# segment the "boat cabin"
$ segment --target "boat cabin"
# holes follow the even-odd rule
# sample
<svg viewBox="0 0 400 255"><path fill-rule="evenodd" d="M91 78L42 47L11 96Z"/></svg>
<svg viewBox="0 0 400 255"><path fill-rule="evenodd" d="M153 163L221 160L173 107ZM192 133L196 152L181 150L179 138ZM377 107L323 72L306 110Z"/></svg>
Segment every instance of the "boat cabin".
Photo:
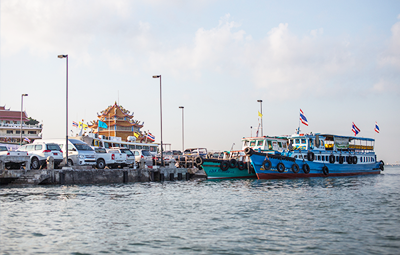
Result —
<svg viewBox="0 0 400 255"><path fill-rule="evenodd" d="M287 149L287 145L288 139L285 137L280 137L276 136L272 137L268 136L264 136L260 137L243 137L242 140L242 150L243 150L247 147L249 147L256 151L267 152L272 152L276 151L281 152Z"/></svg>
<svg viewBox="0 0 400 255"><path fill-rule="evenodd" d="M291 146L292 150L312 150L335 151L355 151L359 152L372 151L374 150L374 139L368 138L347 136L343 136L327 134L295 134L290 138L289 145L289 150Z"/></svg>

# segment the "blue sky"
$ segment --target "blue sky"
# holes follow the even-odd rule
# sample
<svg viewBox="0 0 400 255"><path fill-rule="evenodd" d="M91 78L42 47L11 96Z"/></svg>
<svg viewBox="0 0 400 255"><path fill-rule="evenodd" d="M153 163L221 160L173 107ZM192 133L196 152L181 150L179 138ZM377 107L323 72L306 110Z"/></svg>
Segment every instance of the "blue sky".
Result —
<svg viewBox="0 0 400 255"><path fill-rule="evenodd" d="M255 132L259 122L257 114L260 107L257 99L263 99L264 134L273 135L292 134L298 126L299 108L303 110L309 121L309 127L303 125L301 131L352 135L350 123L354 122L361 130L360 136L376 138L376 150L379 159L389 162L400 161L399 138L400 117L400 1L179 1L81 0L77 1L1 0L0 104L19 111L21 93L30 94L24 101L24 108L30 116L44 123L43 138L65 137L65 61L57 58L59 54L69 54L69 122L82 120L89 121L97 119L97 113L116 101L135 114L133 118L145 122L144 130L149 130L160 142L159 80L151 78L156 74L162 74L163 122L163 143L172 143L172 148L181 150L181 105L185 107L185 147L206 147L211 150L229 150L234 142L234 149L240 149L241 138ZM376 135L373 130L376 120L382 132Z"/></svg>

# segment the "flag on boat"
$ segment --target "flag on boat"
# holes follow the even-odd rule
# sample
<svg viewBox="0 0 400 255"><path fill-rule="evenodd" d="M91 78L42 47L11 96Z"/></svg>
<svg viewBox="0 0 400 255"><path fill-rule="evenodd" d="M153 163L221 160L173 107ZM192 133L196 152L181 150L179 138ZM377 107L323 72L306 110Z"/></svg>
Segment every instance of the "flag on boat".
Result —
<svg viewBox="0 0 400 255"><path fill-rule="evenodd" d="M106 128L104 129L108 128L108 125L106 123L99 120L98 123L98 127L102 128Z"/></svg>
<svg viewBox="0 0 400 255"><path fill-rule="evenodd" d="M85 130L88 128L88 125L82 122L79 122L79 128L81 128Z"/></svg>
<svg viewBox="0 0 400 255"><path fill-rule="evenodd" d="M379 127L376 121L375 124L375 129L374 127L375 132L379 133L380 131Z"/></svg>
<svg viewBox="0 0 400 255"><path fill-rule="evenodd" d="M308 126L308 122L306 117L301 109L300 110L300 120L304 125Z"/></svg>
<svg viewBox="0 0 400 255"><path fill-rule="evenodd" d="M78 127L78 123L74 121L72 123L73 127Z"/></svg>
<svg viewBox="0 0 400 255"><path fill-rule="evenodd" d="M135 132L134 135L137 139L139 137L139 133Z"/></svg>
<svg viewBox="0 0 400 255"><path fill-rule="evenodd" d="M258 111L258 116L262 118L263 115L259 112L261 111Z"/></svg>
<svg viewBox="0 0 400 255"><path fill-rule="evenodd" d="M148 139L152 141L155 141L155 136L153 135L149 132L147 136Z"/></svg>
<svg viewBox="0 0 400 255"><path fill-rule="evenodd" d="M360 132L360 130L354 123L353 121L352 123L352 132L353 132L355 136Z"/></svg>
<svg viewBox="0 0 400 255"><path fill-rule="evenodd" d="M23 139L29 143L32 141L28 138L26 137Z"/></svg>

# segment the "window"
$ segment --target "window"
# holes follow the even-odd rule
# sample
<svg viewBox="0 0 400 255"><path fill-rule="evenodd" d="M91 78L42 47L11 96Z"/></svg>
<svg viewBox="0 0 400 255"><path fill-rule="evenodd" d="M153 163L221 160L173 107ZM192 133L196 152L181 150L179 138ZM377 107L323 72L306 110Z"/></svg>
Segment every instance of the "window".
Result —
<svg viewBox="0 0 400 255"><path fill-rule="evenodd" d="M13 130L7 130L7 134L13 134Z"/></svg>
<svg viewBox="0 0 400 255"><path fill-rule="evenodd" d="M271 141L268 141L268 149L271 150L272 150L272 145Z"/></svg>
<svg viewBox="0 0 400 255"><path fill-rule="evenodd" d="M306 144L306 139L301 139L301 144Z"/></svg>
<svg viewBox="0 0 400 255"><path fill-rule="evenodd" d="M319 154L317 157L318 162L319 161L321 160L321 156Z"/></svg>
<svg viewBox="0 0 400 255"><path fill-rule="evenodd" d="M34 145L27 145L26 150L27 151L33 151L34 149Z"/></svg>
<svg viewBox="0 0 400 255"><path fill-rule="evenodd" d="M263 140L259 140L257 143L257 146L263 146L263 142L265 142Z"/></svg>
<svg viewBox="0 0 400 255"><path fill-rule="evenodd" d="M250 147L251 147L256 145L256 141L250 141Z"/></svg>
<svg viewBox="0 0 400 255"><path fill-rule="evenodd" d="M16 130L16 134L20 134L20 130ZM22 131L22 134L25 134L25 131Z"/></svg>
<svg viewBox="0 0 400 255"><path fill-rule="evenodd" d="M325 161L325 156L322 156L322 161Z"/></svg>
<svg viewBox="0 0 400 255"><path fill-rule="evenodd" d="M295 139L295 144L300 144L300 139Z"/></svg>
<svg viewBox="0 0 400 255"><path fill-rule="evenodd" d="M36 134L36 131L28 131L28 134ZM24 134L24 131L23 132Z"/></svg>
<svg viewBox="0 0 400 255"><path fill-rule="evenodd" d="M33 150L42 150L42 145L35 145L35 149Z"/></svg>

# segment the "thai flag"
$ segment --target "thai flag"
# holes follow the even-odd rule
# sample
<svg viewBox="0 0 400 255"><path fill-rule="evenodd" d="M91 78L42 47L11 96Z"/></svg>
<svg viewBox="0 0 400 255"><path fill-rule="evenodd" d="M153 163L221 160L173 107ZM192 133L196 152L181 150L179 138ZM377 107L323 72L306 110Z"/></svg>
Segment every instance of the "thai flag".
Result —
<svg viewBox="0 0 400 255"><path fill-rule="evenodd" d="M26 137L23 139L29 143L32 141L28 138Z"/></svg>
<svg viewBox="0 0 400 255"><path fill-rule="evenodd" d="M300 120L304 125L308 126L308 122L306 117L301 109L300 110Z"/></svg>
<svg viewBox="0 0 400 255"><path fill-rule="evenodd" d="M375 129L374 127L375 132L379 133L380 131L379 127L376 121L375 124Z"/></svg>
<svg viewBox="0 0 400 255"><path fill-rule="evenodd" d="M360 132L360 130L354 123L353 121L352 123L352 132L353 132L355 136Z"/></svg>
<svg viewBox="0 0 400 255"><path fill-rule="evenodd" d="M150 133L148 133L147 138L152 141L155 141L155 136Z"/></svg>
<svg viewBox="0 0 400 255"><path fill-rule="evenodd" d="M75 127L78 127L78 123L74 121L73 121L72 125Z"/></svg>

